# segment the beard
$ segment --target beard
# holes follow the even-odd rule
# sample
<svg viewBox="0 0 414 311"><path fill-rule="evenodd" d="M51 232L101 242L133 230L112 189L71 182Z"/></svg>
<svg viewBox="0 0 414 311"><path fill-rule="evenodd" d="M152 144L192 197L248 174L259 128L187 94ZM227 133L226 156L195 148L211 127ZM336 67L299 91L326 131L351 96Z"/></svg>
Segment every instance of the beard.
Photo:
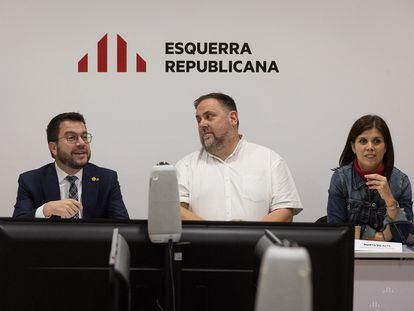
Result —
<svg viewBox="0 0 414 311"><path fill-rule="evenodd" d="M80 169L84 167L89 161L91 156L91 151L87 149L85 151L87 154L85 159L79 160L75 158L77 157L74 153L78 151L83 151L83 149L79 150L75 150L70 153L69 153L62 151L58 146L57 150L57 154L56 156L59 161L63 164L73 169Z"/></svg>
<svg viewBox="0 0 414 311"><path fill-rule="evenodd" d="M209 137L205 139L202 137L200 137L200 140L202 145L206 151L212 154L214 154L223 147L225 139L225 135L218 137L213 133L209 133L210 135Z"/></svg>
<svg viewBox="0 0 414 311"><path fill-rule="evenodd" d="M231 145L234 140L234 136L237 135L237 129L234 128L229 120L218 123L214 127L206 126L199 127L199 135L201 144L205 150L209 153L213 155L217 155L224 149L228 148L229 144Z"/></svg>
<svg viewBox="0 0 414 311"><path fill-rule="evenodd" d="M230 127L226 132L220 135L216 135L213 131L208 131L206 132L210 135L206 138L202 137L207 133L202 133L200 136L200 140L202 145L206 151L214 155L216 155L221 149L225 148L227 144L231 141L232 133Z"/></svg>

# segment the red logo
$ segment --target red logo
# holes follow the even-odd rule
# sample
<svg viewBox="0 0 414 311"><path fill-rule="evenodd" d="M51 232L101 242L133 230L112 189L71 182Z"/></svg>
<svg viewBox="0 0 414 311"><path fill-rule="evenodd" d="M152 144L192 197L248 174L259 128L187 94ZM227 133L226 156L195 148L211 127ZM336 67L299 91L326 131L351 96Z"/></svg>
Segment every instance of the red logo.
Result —
<svg viewBox="0 0 414 311"><path fill-rule="evenodd" d="M107 72L108 66L108 48L107 46L108 34L106 34L97 42L97 72ZM117 33L117 72L127 72L127 42ZM88 72L88 52L78 61L78 72ZM136 72L146 72L146 61L136 52Z"/></svg>

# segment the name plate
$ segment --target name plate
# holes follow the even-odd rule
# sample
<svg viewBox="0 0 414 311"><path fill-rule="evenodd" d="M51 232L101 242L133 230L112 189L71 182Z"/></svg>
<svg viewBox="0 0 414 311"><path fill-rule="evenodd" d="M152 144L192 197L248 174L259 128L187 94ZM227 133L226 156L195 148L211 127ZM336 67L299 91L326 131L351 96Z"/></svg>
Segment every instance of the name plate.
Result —
<svg viewBox="0 0 414 311"><path fill-rule="evenodd" d="M377 241L365 240L355 240L355 251L372 252L382 252L386 253L397 252L402 252L402 243L390 242Z"/></svg>

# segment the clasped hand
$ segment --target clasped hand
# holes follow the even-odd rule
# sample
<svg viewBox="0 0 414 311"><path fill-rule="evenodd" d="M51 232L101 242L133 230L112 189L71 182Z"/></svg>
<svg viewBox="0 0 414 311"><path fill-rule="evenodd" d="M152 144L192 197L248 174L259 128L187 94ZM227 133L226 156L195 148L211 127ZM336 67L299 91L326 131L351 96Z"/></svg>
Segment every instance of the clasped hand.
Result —
<svg viewBox="0 0 414 311"><path fill-rule="evenodd" d="M386 177L378 174L368 174L364 176L367 180L366 184L370 190L377 190L382 199L385 201L387 206L389 206L393 204L395 200L392 194Z"/></svg>
<svg viewBox="0 0 414 311"><path fill-rule="evenodd" d="M81 202L71 199L62 199L64 200L51 201L45 204L43 210L45 217L49 217L53 215L59 216L63 218L71 218L77 214L77 213L82 212L83 208Z"/></svg>

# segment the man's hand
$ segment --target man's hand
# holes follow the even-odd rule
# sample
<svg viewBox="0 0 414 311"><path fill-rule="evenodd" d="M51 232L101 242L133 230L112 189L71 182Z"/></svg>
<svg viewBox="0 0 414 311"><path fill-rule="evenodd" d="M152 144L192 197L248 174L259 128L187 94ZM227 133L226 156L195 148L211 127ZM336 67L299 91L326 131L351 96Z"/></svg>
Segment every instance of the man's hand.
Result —
<svg viewBox="0 0 414 311"><path fill-rule="evenodd" d="M43 208L43 213L47 219L53 215L63 217L68 219L71 218L75 215L80 212L82 212L83 208L82 204L78 201L71 199L65 199L63 200L51 201L45 204Z"/></svg>
<svg viewBox="0 0 414 311"><path fill-rule="evenodd" d="M180 203L181 207L181 216L182 220L204 220L204 219L189 210L189 204L187 203L182 202Z"/></svg>
<svg viewBox="0 0 414 311"><path fill-rule="evenodd" d="M273 211L262 218L262 221L273 222L292 222L293 218L293 210L290 208L280 208Z"/></svg>

